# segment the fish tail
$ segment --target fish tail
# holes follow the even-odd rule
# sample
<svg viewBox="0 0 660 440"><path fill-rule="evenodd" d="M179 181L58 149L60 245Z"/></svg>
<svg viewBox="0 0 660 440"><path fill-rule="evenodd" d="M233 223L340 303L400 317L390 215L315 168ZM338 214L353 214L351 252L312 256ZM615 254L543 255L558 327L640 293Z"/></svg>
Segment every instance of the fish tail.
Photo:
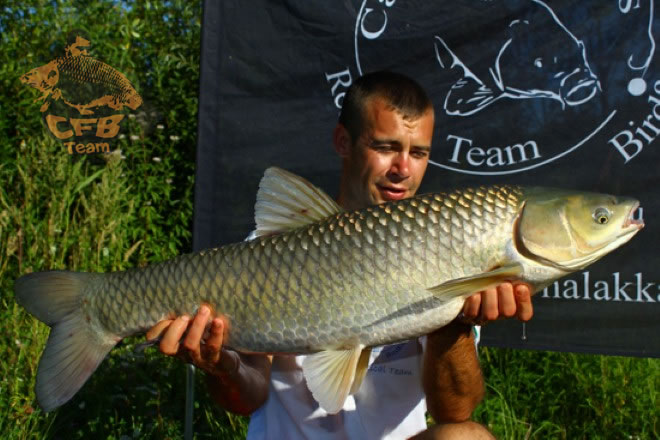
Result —
<svg viewBox="0 0 660 440"><path fill-rule="evenodd" d="M91 324L86 297L96 289L102 280L103 274L69 272L64 270L32 273L24 276L15 281L15 297L17 302L38 319L50 326L51 330L47 343L39 363L36 381L36 395L39 405L47 412L53 410L68 401L82 386L117 342L119 338L104 332Z"/></svg>

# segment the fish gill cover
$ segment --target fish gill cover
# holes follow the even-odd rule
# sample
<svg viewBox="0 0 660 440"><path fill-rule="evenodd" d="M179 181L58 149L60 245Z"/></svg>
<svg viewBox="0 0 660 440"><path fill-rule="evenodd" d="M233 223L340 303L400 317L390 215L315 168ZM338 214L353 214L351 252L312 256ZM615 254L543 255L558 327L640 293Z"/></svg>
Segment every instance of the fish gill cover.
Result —
<svg viewBox="0 0 660 440"><path fill-rule="evenodd" d="M43 102L39 109L48 132L62 142L68 154L110 153L111 142L118 137L125 114L126 108L135 110L141 106L142 98L125 75L109 65L91 55L91 42L84 31L75 31L70 33L64 53L45 64L34 68L20 77L20 81L42 93L34 102Z"/></svg>

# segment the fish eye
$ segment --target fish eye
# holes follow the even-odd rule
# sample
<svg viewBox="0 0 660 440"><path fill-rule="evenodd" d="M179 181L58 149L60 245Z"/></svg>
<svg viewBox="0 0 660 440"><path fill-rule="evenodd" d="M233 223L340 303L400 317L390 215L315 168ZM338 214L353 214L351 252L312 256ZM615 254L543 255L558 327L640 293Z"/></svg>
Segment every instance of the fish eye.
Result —
<svg viewBox="0 0 660 440"><path fill-rule="evenodd" d="M534 66L538 68L542 68L543 67L542 58L539 57L534 60Z"/></svg>
<svg viewBox="0 0 660 440"><path fill-rule="evenodd" d="M608 209L601 207L599 207L594 211L593 216L594 220L599 224L606 224L609 220L611 213Z"/></svg>

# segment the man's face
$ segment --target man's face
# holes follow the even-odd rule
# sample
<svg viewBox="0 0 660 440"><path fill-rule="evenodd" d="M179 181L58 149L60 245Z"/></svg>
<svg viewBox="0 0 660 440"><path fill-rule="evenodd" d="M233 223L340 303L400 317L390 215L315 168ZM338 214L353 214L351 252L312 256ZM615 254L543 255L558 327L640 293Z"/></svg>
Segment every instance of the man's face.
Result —
<svg viewBox="0 0 660 440"><path fill-rule="evenodd" d="M431 109L417 119L407 121L400 113L388 106L384 99L374 98L367 101L365 108L365 122L363 130L344 157L344 179L348 180L339 201L347 209L355 209L388 201L394 201L413 196L419 187L428 163L433 132L434 116Z"/></svg>

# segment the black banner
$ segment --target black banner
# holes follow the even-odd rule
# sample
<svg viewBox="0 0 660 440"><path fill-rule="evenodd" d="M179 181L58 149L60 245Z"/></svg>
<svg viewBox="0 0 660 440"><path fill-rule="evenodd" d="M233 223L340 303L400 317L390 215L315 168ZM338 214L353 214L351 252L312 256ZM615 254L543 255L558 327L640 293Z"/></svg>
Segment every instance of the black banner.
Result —
<svg viewBox="0 0 660 440"><path fill-rule="evenodd" d="M259 179L266 168L275 165L301 175L336 196L340 165L331 138L345 90L361 73L381 69L395 70L417 79L429 92L435 104L436 121L431 162L421 192L427 192L478 184L509 183L563 187L631 196L640 199L647 227L625 246L584 271L559 281L534 297L535 317L526 326L514 320L487 325L482 337L486 345L642 356L660 356L660 285L659 222L653 220L660 207L655 191L659 179L657 138L660 133L660 76L657 72L655 4L653 0L502 0L471 0L439 2L394 0L359 0L336 2L303 0L205 1L204 13L194 236L196 249L242 240L253 227L253 208Z"/></svg>

